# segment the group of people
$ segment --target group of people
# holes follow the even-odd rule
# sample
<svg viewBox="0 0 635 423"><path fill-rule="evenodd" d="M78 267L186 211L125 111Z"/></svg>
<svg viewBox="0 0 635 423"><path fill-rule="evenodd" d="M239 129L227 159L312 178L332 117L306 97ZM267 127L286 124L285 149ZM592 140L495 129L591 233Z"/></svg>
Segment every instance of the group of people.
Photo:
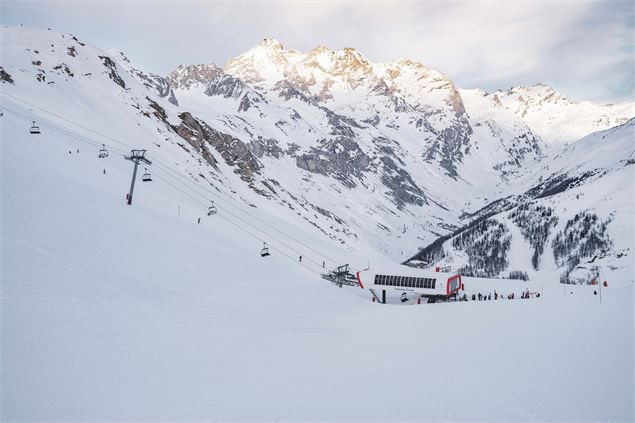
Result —
<svg viewBox="0 0 635 423"><path fill-rule="evenodd" d="M471 299L473 301L486 301L494 299L495 300L504 299L503 295L494 290L493 296L491 293L485 294L480 293L476 294L472 294ZM520 299L526 299L531 298L531 294L527 288L521 295ZM458 297L458 301L469 301L467 294L464 293L463 295ZM515 295L516 294L512 293L507 295L507 299L511 300L515 299ZM535 296L540 298L540 293L536 293Z"/></svg>

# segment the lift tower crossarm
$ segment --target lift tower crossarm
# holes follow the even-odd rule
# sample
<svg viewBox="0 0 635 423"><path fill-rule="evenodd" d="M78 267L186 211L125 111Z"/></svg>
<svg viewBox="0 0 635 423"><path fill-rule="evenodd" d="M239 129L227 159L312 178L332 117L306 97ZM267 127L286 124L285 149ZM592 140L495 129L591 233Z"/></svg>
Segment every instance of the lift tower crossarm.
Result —
<svg viewBox="0 0 635 423"><path fill-rule="evenodd" d="M132 149L130 155L123 156L125 159L133 162L134 164L133 174L132 178L131 185L127 200L127 204L131 206L132 201L135 183L138 165L142 162L147 165L151 165L153 163L145 157L146 150L136 149Z"/></svg>

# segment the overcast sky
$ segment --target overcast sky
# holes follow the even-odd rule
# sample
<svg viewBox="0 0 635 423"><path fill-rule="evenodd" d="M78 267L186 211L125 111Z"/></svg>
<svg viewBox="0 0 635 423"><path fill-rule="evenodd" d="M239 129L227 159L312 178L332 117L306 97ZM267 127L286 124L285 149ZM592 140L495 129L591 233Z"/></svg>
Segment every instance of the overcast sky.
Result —
<svg viewBox="0 0 635 423"><path fill-rule="evenodd" d="M551 84L563 94L577 100L614 102L634 100L634 72L635 13L632 1L467 1L337 2L333 1L293 2L251 1L247 2L177 1L65 1L1 0L1 23L56 29L61 32L72 32L80 38L105 49L117 48L125 52L137 68L165 75L178 64L213 63L221 65L252 47L265 37L277 38L285 47L306 51L318 45L336 49L352 46L375 63L405 57L435 68L449 75L459 87L492 90L542 82Z"/></svg>

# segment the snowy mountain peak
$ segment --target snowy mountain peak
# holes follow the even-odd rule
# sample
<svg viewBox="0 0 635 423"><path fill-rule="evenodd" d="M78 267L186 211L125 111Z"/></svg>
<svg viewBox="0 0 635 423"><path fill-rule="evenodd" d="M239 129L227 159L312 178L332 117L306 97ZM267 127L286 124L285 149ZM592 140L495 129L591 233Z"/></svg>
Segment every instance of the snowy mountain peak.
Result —
<svg viewBox="0 0 635 423"><path fill-rule="evenodd" d="M531 86L519 86L513 87L508 90L500 90L495 92L504 108L521 118L548 144L563 144L575 141L590 133L622 124L635 115L635 105L631 103L608 105L597 104L586 101L578 103L567 98L551 86L544 83L538 83Z"/></svg>
<svg viewBox="0 0 635 423"><path fill-rule="evenodd" d="M193 86L204 86L223 72L221 68L212 63L213 64L180 65L167 76L167 80L174 89L188 89Z"/></svg>
<svg viewBox="0 0 635 423"><path fill-rule="evenodd" d="M125 69L128 71L132 68L132 65L130 59L126 56L124 52L120 50L111 48L105 51L119 64Z"/></svg>
<svg viewBox="0 0 635 423"><path fill-rule="evenodd" d="M264 38L258 45L257 47L264 48L270 48L276 50L283 50L284 48L282 44L276 39L272 38Z"/></svg>

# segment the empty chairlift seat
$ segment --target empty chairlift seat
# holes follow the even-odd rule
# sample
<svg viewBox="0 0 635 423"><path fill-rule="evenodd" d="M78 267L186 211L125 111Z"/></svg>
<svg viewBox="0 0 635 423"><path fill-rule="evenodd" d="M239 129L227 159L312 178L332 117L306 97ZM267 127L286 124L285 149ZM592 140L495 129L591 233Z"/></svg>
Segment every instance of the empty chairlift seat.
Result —
<svg viewBox="0 0 635 423"><path fill-rule="evenodd" d="M152 181L152 179L151 175L147 169L146 167L145 170L145 171L142 177L142 181L144 182L148 182Z"/></svg>
<svg viewBox="0 0 635 423"><path fill-rule="evenodd" d="M212 202L211 206L208 207L208 210L207 215L210 216L211 216L217 213L217 209L213 201Z"/></svg>
<svg viewBox="0 0 635 423"><path fill-rule="evenodd" d="M263 243L263 248L261 250L260 254L262 257L266 257L270 255L268 247L266 243Z"/></svg>
<svg viewBox="0 0 635 423"><path fill-rule="evenodd" d="M30 134L41 134L39 126L37 126L35 121L33 121L33 123L29 130Z"/></svg>

